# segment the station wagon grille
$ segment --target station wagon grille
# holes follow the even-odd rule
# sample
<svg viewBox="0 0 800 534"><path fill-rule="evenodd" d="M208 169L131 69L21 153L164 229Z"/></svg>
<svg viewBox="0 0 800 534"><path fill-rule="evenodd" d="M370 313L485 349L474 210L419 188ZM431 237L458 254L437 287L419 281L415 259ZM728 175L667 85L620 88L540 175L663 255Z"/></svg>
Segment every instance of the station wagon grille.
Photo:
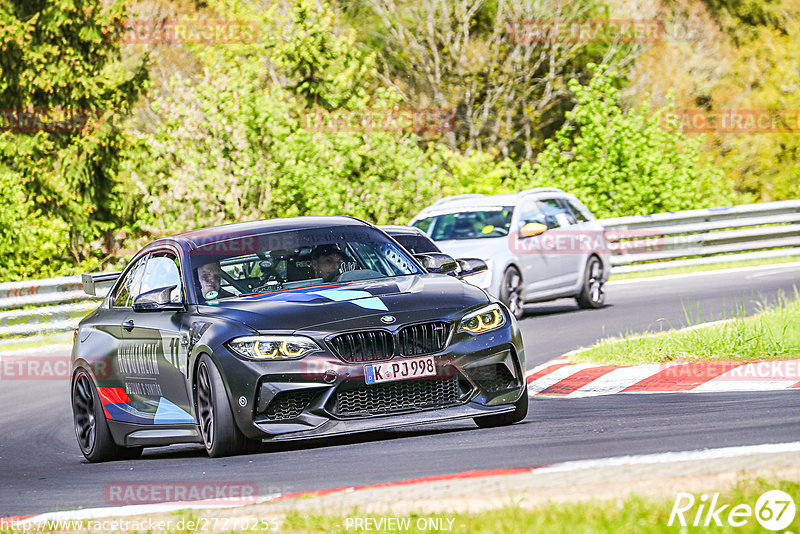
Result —
<svg viewBox="0 0 800 534"><path fill-rule="evenodd" d="M386 414L392 412L449 406L459 404L463 395L457 377L443 380L411 380L369 385L351 385L345 384L338 389L336 396L336 405L333 411L339 416L370 415Z"/></svg>
<svg viewBox="0 0 800 534"><path fill-rule="evenodd" d="M373 362L391 359L394 355L413 356L435 353L444 349L449 335L449 325L444 322L431 322L404 327L395 336L384 330L377 330L363 331L337 335L329 340L334 353L343 360L349 363Z"/></svg>

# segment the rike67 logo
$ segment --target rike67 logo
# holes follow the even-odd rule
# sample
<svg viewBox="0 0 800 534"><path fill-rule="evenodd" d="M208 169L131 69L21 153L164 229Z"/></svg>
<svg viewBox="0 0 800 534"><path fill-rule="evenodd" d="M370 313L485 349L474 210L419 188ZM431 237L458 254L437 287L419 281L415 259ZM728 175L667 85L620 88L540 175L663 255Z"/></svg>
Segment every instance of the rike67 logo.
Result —
<svg viewBox="0 0 800 534"><path fill-rule="evenodd" d="M796 517L796 506L792 497L785 492L778 490L770 490L760 496L753 507L747 504L724 504L719 501L719 492L711 495L703 494L698 500L691 493L678 493L668 521L668 526L679 525L685 527L690 525L696 527L723 526L727 524L734 527L741 527L746 525L754 518L765 529L772 531L780 531L790 526Z"/></svg>

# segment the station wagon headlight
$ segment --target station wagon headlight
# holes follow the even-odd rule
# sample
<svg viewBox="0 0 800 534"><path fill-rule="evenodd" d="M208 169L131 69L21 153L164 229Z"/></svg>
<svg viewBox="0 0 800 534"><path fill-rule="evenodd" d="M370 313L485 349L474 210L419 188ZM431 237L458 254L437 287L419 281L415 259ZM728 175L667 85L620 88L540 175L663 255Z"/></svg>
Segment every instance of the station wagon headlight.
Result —
<svg viewBox="0 0 800 534"><path fill-rule="evenodd" d="M302 336L292 336L266 335L264 336L251 336L236 338L227 343L228 347L237 354L247 359L265 361L265 360L298 359L321 349L312 339Z"/></svg>
<svg viewBox="0 0 800 534"><path fill-rule="evenodd" d="M506 324L505 316L501 308L498 304L492 304L473 312L469 313L462 318L459 327L459 332L464 331L474 334L478 334L494 330Z"/></svg>

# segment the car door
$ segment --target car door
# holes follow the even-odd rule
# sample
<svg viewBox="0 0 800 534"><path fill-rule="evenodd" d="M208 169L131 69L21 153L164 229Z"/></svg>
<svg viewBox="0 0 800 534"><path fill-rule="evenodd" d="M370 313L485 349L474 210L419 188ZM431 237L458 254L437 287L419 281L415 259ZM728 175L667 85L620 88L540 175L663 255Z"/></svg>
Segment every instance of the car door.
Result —
<svg viewBox="0 0 800 534"><path fill-rule="evenodd" d="M537 223L547 225L546 217L541 206L533 199L522 202L518 210L519 215L516 224L516 231L512 237L515 254L519 263L524 284L526 299L536 298L543 292L547 292L553 287L555 278L560 272L561 260L558 254L547 250L548 237L546 232L542 235L530 237L522 237L520 231L527 223Z"/></svg>
<svg viewBox="0 0 800 534"><path fill-rule="evenodd" d="M589 255L597 244L602 242L602 235L598 235L597 231L591 228L591 224L585 213L581 209L568 199L564 198L559 198L558 202L567 213L569 218L570 224L569 228L572 241L575 244L574 249L570 254L566 254L564 260L564 267L567 273L571 273L573 283L577 281L577 277L582 273L583 268L587 261Z"/></svg>
<svg viewBox="0 0 800 534"><path fill-rule="evenodd" d="M135 310L131 308L127 323L129 330L127 348L119 357L120 370L124 373L125 390L138 409L144 413L136 414L144 419L140 423L157 425L168 424L194 423L190 402L191 397L187 377L189 334L184 322L186 312L171 310ZM142 274L140 286L130 301L135 302L137 296L159 288L174 286L170 294L170 303L186 305L185 287L177 254L169 250L151 252Z"/></svg>
<svg viewBox="0 0 800 534"><path fill-rule="evenodd" d="M573 213L557 198L539 198L538 202L545 216L545 223L548 227L549 236L548 248L554 251L556 257L553 263L553 270L551 279L551 288L560 289L573 286L575 282L575 278L582 255L580 251L581 243L579 234L576 230L576 219Z"/></svg>

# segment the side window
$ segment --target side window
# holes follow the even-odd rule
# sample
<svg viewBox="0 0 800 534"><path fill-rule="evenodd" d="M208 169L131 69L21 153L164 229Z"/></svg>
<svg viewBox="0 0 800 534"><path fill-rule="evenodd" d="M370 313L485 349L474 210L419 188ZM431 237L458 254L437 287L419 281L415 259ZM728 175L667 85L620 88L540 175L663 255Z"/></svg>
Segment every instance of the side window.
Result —
<svg viewBox="0 0 800 534"><path fill-rule="evenodd" d="M545 223L548 227L550 229L567 226L575 223L575 217L565 209L556 199L540 199L539 202L543 209L545 216Z"/></svg>
<svg viewBox="0 0 800 534"><path fill-rule="evenodd" d="M570 200L561 200L570 210L573 214L577 222L581 223L590 221L582 209Z"/></svg>
<svg viewBox="0 0 800 534"><path fill-rule="evenodd" d="M139 291L135 292L131 292L133 298L145 292L160 288L171 286L176 286L172 291L170 295L170 301L174 303L178 303L182 302L182 290L183 286L180 274L179 265L176 256L170 253L158 253L151 256L146 264Z"/></svg>
<svg viewBox="0 0 800 534"><path fill-rule="evenodd" d="M117 307L128 308L132 307L132 299L131 295L138 295L147 257L138 260L136 264L130 269L118 287L114 298L112 306Z"/></svg>
<svg viewBox="0 0 800 534"><path fill-rule="evenodd" d="M536 223L545 224L545 216L538 204L534 201L529 201L522 205L520 211L520 227L528 223Z"/></svg>

